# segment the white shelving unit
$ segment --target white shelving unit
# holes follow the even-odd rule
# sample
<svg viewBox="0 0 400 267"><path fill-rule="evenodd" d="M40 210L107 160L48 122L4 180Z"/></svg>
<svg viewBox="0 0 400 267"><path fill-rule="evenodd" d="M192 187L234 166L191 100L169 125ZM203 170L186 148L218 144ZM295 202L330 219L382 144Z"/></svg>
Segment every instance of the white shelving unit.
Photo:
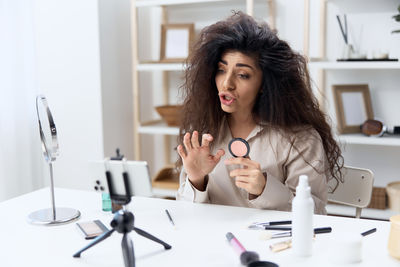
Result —
<svg viewBox="0 0 400 267"><path fill-rule="evenodd" d="M181 71L185 69L185 65L181 63L141 63L137 65L137 71Z"/></svg>
<svg viewBox="0 0 400 267"><path fill-rule="evenodd" d="M400 137L391 137L387 136L381 137L368 137L361 134L345 134L347 135L342 135L338 136L339 141L344 144L354 144L367 145L388 146L400 147Z"/></svg>
<svg viewBox="0 0 400 267"><path fill-rule="evenodd" d="M230 0L136 0L136 7L141 7L160 6L177 5L188 4L204 3L221 2L227 2Z"/></svg>
<svg viewBox="0 0 400 267"><path fill-rule="evenodd" d="M400 76L400 61L330 61L326 60L327 54L326 39L327 41L327 4L329 3L340 7L341 12L349 14L354 13L358 14L363 13L386 12L390 10L396 11L396 4L392 1L382 1L376 0L360 1L356 0L352 1L334 0L320 0L320 23L319 58L309 61L309 67L311 71L316 71L317 85L326 97L327 75L336 75L335 71L360 73L367 70L372 75L383 75L385 70L391 73L399 71L395 76ZM375 137L368 137L361 134L344 134L336 137L341 144L348 145L375 146L372 148L364 147L363 152L365 149L378 150L390 148L400 149L400 137L393 136ZM365 208L362 212L362 217L376 219L383 219L387 220L396 213L388 209L384 210L372 209ZM351 216L355 215L355 209L346 206L329 204L327 207L328 214ZM308 54L309 36L309 24L305 23L305 50ZM304 0L306 8L305 16L309 16L309 8L310 0ZM323 100L328 99L322 96L321 106L325 107ZM305 22L309 22L309 18L305 17ZM358 83L356 77L353 83ZM375 73L368 70L377 70ZM374 177L376 181L380 177ZM349 79L345 82L349 83ZM392 179L396 179L395 175Z"/></svg>
<svg viewBox="0 0 400 267"><path fill-rule="evenodd" d="M149 125L141 125L138 130L139 133L144 134L149 134L170 135L177 136L179 133L179 129L180 128L176 127L167 126L166 123L160 121Z"/></svg>
<svg viewBox="0 0 400 267"><path fill-rule="evenodd" d="M367 69L381 69L386 70L384 69L390 70L388 69L400 70L400 63L397 61L390 61L386 62L380 61L368 61L360 62L356 61L352 62L322 61L313 61L309 63L310 68L315 68L327 70L343 70L360 69L358 70Z"/></svg>

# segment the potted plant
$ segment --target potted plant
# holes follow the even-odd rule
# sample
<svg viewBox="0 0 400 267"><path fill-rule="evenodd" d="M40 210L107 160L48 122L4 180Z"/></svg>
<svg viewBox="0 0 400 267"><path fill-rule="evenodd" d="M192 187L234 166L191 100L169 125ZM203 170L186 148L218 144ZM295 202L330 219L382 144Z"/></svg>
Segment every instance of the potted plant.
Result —
<svg viewBox="0 0 400 267"><path fill-rule="evenodd" d="M399 13L399 14L394 15L393 18L398 22L400 22L400 4L397 9ZM400 33L400 29L396 30L393 30L392 33Z"/></svg>

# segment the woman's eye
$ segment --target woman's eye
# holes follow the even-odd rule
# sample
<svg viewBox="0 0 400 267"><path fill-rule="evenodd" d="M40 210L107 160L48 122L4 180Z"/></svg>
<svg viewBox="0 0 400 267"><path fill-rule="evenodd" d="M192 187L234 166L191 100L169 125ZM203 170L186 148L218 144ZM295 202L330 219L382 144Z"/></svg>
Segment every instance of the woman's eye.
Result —
<svg viewBox="0 0 400 267"><path fill-rule="evenodd" d="M225 71L223 69L219 69L218 68L217 73L223 73Z"/></svg>
<svg viewBox="0 0 400 267"><path fill-rule="evenodd" d="M248 79L250 76L247 74L239 74L239 77L243 79Z"/></svg>

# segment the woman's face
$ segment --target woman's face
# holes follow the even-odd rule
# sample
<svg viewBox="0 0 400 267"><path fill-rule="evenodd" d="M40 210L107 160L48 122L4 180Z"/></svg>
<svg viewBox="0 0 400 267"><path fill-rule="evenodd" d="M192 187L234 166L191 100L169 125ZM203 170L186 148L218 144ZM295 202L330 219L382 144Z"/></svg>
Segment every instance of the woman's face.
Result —
<svg viewBox="0 0 400 267"><path fill-rule="evenodd" d="M227 51L222 56L218 64L218 69L215 78L216 85L217 87L222 109L228 113L245 115L250 114L253 108L254 104L262 83L262 72L255 59L237 51Z"/></svg>

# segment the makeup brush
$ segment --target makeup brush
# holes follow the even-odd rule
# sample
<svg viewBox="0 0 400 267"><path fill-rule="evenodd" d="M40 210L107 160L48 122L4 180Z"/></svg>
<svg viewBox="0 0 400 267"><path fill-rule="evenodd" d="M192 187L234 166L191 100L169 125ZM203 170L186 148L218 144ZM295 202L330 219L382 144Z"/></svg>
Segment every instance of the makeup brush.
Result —
<svg viewBox="0 0 400 267"><path fill-rule="evenodd" d="M277 238L290 237L292 236L292 232L291 231L287 231L283 232L275 233L267 231L263 231L261 235L260 234L260 239L265 240L273 239ZM330 227L323 227L321 228L314 228L314 234L330 233L332 230L332 228Z"/></svg>

